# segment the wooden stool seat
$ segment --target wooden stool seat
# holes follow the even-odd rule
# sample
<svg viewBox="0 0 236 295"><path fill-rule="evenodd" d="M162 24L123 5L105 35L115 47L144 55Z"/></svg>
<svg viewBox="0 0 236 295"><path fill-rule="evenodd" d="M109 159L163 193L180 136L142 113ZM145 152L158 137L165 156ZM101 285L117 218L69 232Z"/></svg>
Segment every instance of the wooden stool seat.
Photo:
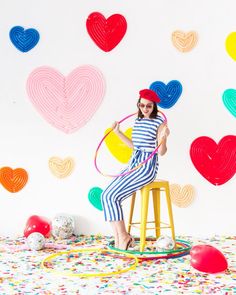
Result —
<svg viewBox="0 0 236 295"><path fill-rule="evenodd" d="M171 229L172 238L175 242L175 234L173 217L171 200L170 195L169 182L165 180L156 180L151 183L146 185L140 190L141 194L141 222L133 222L133 215L136 196L136 192L132 195L130 212L128 224L128 233L130 233L132 226L140 228L140 252L144 251L146 240L146 230L151 229L155 229L156 234L156 238L159 238L161 233L161 229ZM168 211L169 219L169 224L161 222L160 213L160 200L161 192L165 193ZM150 191L152 191L154 212L154 221L147 221L148 211L149 199ZM156 227L146 227L150 223L154 223Z"/></svg>

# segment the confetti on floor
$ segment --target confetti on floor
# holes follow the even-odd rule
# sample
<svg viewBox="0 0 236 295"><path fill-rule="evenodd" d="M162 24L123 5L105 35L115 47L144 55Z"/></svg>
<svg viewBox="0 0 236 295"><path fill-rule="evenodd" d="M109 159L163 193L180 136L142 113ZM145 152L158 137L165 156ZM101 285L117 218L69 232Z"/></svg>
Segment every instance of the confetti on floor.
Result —
<svg viewBox="0 0 236 295"><path fill-rule="evenodd" d="M41 263L43 259L52 254L62 251L85 248L106 248L107 244L111 241L111 237L105 237L100 235L94 236L86 236L82 235L68 240L55 241L49 238L44 249L39 251L33 251L28 249L24 238L12 239L0 236L0 295L21 295L25 294L34 295L38 294L51 295L115 294L168 294L172 295L185 294L217 294L231 295L236 294L236 237L216 236L209 238L179 237L177 238L189 241L194 245L199 244L210 244L220 250L224 254L228 261L229 266L228 270L222 273L214 274L208 274L199 272L191 267L189 255L174 259L162 259L149 261L147 260L140 262L136 268L127 272L108 277L83 278L57 275L53 273L48 272L41 268ZM102 257L96 257L96 259L91 259L91 264L87 256L83 261L81 253L80 254L69 257L70 261L60 258L57 266L64 270L69 270L76 265L77 271L84 271L88 268L92 268L97 271L115 270L119 264L116 255L111 256L110 259ZM74 266L70 262L75 261ZM121 267L124 267L124 260ZM98 259L102 259L100 264Z"/></svg>

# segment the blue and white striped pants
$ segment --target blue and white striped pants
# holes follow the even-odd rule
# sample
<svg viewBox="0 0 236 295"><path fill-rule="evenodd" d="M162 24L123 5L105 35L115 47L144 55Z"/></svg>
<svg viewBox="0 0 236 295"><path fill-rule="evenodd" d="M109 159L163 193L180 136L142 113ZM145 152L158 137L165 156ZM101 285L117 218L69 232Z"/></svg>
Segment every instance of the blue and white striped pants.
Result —
<svg viewBox="0 0 236 295"><path fill-rule="evenodd" d="M129 197L135 192L140 189L145 185L154 181L158 170L158 155L156 154L149 160L139 168L129 174L115 178L110 184L103 192L101 198L103 208L106 221L118 221L123 220L123 212L121 204L125 199ZM123 173L130 170L138 165L150 156L151 152L140 151L139 149L134 151L130 161L128 167L120 173Z"/></svg>

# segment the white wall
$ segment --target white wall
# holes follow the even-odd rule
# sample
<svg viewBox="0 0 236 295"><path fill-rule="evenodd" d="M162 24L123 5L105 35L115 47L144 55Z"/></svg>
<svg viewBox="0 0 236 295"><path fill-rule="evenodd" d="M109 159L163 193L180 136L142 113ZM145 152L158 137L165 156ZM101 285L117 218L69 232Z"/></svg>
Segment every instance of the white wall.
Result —
<svg viewBox="0 0 236 295"><path fill-rule="evenodd" d="M236 176L222 186L213 186L197 172L189 158L189 148L195 138L205 135L211 137L217 142L226 135L235 134L236 119L227 111L222 102L222 93L228 88L236 88L236 64L225 51L225 40L228 34L236 30L235 11L236 5L234 0L180 1L163 0L135 1L122 1L108 0L94 1L62 0L20 1L1 1L0 18L0 69L1 81L0 104L0 132L1 136L0 153L0 167L7 166L24 168L29 173L29 182L20 192L12 194L0 186L0 235L22 234L27 217L36 214L52 218L55 214L63 212L79 216L79 233L110 233L110 228L104 223L102 213L91 206L87 198L88 192L93 186L105 187L110 180L97 173L93 164L94 153L105 129L109 127L114 120L118 120L135 111L138 89L149 87L153 81L162 81L167 84L170 80L179 80L183 86L183 93L175 106L165 112L168 118L171 131L168 154L160 160L159 177L168 179L171 183L192 184L196 190L196 199L192 205L184 210L174 206L174 214L177 234L209 235L214 233L221 234L235 234L235 216ZM38 113L29 100L26 91L26 81L29 75L35 68L45 65L52 67L67 75L75 68L86 64L93 65L101 70L106 80L106 93L101 106L91 120L77 132L67 135L48 124ZM119 45L110 52L106 53L99 49L89 37L85 25L88 14L98 10L107 17L115 13L124 14L128 24L127 33ZM8 37L10 29L16 25L37 29L40 34L40 40L36 47L27 53L20 52L13 46ZM174 30L197 31L199 38L197 46L190 53L180 53L172 44L171 35ZM66 179L57 179L48 169L48 159L53 156L74 158L76 165L74 172ZM104 146L98 156L102 171L116 173L122 167L109 153ZM126 204L124 210L129 211ZM132 118L128 123L132 125Z"/></svg>

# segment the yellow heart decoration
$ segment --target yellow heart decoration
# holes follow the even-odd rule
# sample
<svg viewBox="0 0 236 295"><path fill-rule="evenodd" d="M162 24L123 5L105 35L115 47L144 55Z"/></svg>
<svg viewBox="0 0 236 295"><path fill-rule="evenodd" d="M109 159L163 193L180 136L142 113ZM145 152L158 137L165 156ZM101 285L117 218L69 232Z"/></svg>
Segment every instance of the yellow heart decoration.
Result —
<svg viewBox="0 0 236 295"><path fill-rule="evenodd" d="M179 51L183 52L187 52L193 49L195 46L197 42L198 38L197 33L193 31L190 31L186 33L182 31L174 31L172 34L172 40L173 44Z"/></svg>
<svg viewBox="0 0 236 295"><path fill-rule="evenodd" d="M233 32L231 33L227 36L225 44L227 53L228 53L231 58L236 61L236 32Z"/></svg>
<svg viewBox="0 0 236 295"><path fill-rule="evenodd" d="M51 157L49 160L49 167L54 176L58 177L59 178L64 178L70 175L72 172L75 166L74 161L72 158L68 157L63 160L61 158L57 157Z"/></svg>
<svg viewBox="0 0 236 295"><path fill-rule="evenodd" d="M130 148L112 131L105 139L105 142L107 147L111 153L116 159L122 163L126 163L128 162L130 158L132 153L132 149ZM131 139L132 135L132 128L128 128L124 133L127 137ZM111 129L112 128L108 128L105 132L106 135Z"/></svg>
<svg viewBox="0 0 236 295"><path fill-rule="evenodd" d="M193 186L191 185L186 185L181 188L181 186L177 184L171 184L170 187L170 193L172 202L177 206L183 208L187 207L193 203L195 196L195 191Z"/></svg>

